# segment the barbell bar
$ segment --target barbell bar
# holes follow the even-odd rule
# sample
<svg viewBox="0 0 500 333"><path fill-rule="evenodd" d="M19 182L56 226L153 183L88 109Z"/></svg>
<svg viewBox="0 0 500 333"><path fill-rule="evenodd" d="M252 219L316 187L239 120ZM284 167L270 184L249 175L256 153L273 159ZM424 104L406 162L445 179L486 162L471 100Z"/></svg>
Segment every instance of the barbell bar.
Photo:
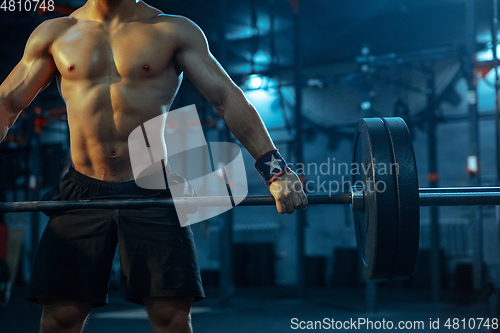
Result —
<svg viewBox="0 0 500 333"><path fill-rule="evenodd" d="M176 205L188 204L203 207L214 207L227 205L227 197L215 197L182 197L174 199L170 198L160 199L131 199L109 200L87 200L65 201L38 201L16 202L0 202L0 212L28 212L43 211L50 212L81 209L141 209L155 207L171 208ZM500 187L459 187L455 188L419 188L419 206L466 206L489 205L500 205ZM354 187L350 192L331 194L316 194L308 195L309 205L350 204L353 211L362 211L364 207L355 204L356 200L362 201L364 196L362 191L356 196L357 191ZM231 197L234 201L241 202L236 206L268 206L275 205L275 198L270 195L264 196Z"/></svg>
<svg viewBox="0 0 500 333"><path fill-rule="evenodd" d="M317 194L307 195L310 205L331 204L350 204L353 212L355 224L356 240L365 278L372 280L403 279L410 277L414 268L418 251L420 224L420 206L445 206L500 205L500 187L419 188L415 157L410 133L404 121L400 118L369 118L360 120L356 127L354 143L353 166L371 166L362 172L352 172L352 186L349 192L330 194ZM203 207L227 205L227 197L196 197L188 198L58 201L4 202L0 202L0 212L20 212L41 211L48 212L89 208L100 209L139 209L151 207L173 207L177 205L187 204ZM233 202L239 202L238 206L256 206L275 205L273 196L249 196L244 198L233 197ZM378 191L376 186L367 185L383 183L383 191Z"/></svg>

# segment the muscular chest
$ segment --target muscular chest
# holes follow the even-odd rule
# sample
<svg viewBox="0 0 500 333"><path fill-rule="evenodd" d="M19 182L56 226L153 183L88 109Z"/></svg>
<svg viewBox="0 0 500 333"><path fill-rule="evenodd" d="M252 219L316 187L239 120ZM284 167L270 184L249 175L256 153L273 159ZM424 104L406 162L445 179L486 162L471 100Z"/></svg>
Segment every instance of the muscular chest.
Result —
<svg viewBox="0 0 500 333"><path fill-rule="evenodd" d="M149 29L138 25L111 30L104 29L96 24L72 28L55 43L52 50L56 65L63 78L78 80L83 79L97 80L102 79L117 80L126 78L131 79L136 79L152 77L159 75L166 70L170 64L174 51L172 42L150 27Z"/></svg>

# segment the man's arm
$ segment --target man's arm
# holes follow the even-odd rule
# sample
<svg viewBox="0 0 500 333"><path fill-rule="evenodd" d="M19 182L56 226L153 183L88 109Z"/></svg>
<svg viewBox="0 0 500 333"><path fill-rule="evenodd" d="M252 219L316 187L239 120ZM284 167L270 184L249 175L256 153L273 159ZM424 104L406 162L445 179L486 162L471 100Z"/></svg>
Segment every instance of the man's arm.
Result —
<svg viewBox="0 0 500 333"><path fill-rule="evenodd" d="M184 18L179 18L178 31L178 51L175 58L176 64L181 68L209 102L214 106L219 114L224 120L233 134L252 155L256 159L276 148L275 147L261 118L254 106L250 103L242 91L231 79L210 52L205 36L198 26ZM276 200L277 209L281 213L291 213L296 208L305 208L308 203L302 188L296 189L300 182L296 174L292 172L288 172L278 178L270 185L270 190Z"/></svg>
<svg viewBox="0 0 500 333"><path fill-rule="evenodd" d="M50 22L44 22L32 33L26 45L23 57L4 82L0 86L0 142L5 138L7 131L11 128L23 109L27 107L40 91L44 89L50 82L54 74L56 68L50 51L50 47L52 43Z"/></svg>
<svg viewBox="0 0 500 333"><path fill-rule="evenodd" d="M219 114L224 120L233 134L238 139L254 158L258 158L275 147L258 113L241 90L231 79L210 52L203 32L192 22L183 18L179 18L179 49L175 59L176 63L190 79L204 96L216 109Z"/></svg>

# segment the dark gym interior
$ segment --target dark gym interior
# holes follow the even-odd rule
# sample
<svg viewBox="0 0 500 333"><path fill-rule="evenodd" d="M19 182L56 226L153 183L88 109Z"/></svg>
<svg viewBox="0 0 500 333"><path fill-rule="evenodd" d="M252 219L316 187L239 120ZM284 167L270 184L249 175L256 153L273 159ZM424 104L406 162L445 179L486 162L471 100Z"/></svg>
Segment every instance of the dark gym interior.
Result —
<svg viewBox="0 0 500 333"><path fill-rule="evenodd" d="M500 187L500 102L498 0L254 0L170 1L150 0L146 2L168 14L187 16L205 32L212 53L257 109L277 147L304 183L308 182L306 194L334 194L352 176L346 166L352 163L356 122L365 117L402 117L408 126L412 137L420 188ZM365 278L355 238L355 224L350 205L312 205L306 210L280 216L274 206L238 207L223 214L192 225L206 298L192 306L193 332L287 332L307 330L373 331L399 329L414 331L498 332L500 311L500 198L497 204L420 207L419 242L415 270L409 279L370 281ZM58 183L71 164L66 107L54 80L22 113L0 146L0 202L36 201ZM38 332L41 307L24 299L38 242L49 218L40 211L0 214L0 273L7 274L0 313L0 333ZM55 0L54 11L34 11L19 7L9 10L9 1L0 0L0 84L21 59L28 36L43 21L68 14L84 4L85 0ZM118 253L113 263L108 304L91 312L83 332L150 332L150 326L144 307L125 301ZM212 106L186 77L170 110L195 104L208 142L229 141L239 144ZM254 167L255 159L242 147L249 195L269 195L269 191Z"/></svg>

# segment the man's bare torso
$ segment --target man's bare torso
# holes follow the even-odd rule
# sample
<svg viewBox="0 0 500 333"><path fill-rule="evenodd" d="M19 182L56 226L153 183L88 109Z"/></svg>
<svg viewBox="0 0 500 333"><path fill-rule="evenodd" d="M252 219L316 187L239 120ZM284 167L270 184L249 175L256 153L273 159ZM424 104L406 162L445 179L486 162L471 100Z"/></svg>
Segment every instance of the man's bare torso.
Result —
<svg viewBox="0 0 500 333"><path fill-rule="evenodd" d="M72 159L77 170L91 177L112 182L132 180L133 176L128 149L128 137L132 131L147 121L168 111L179 87L182 73L189 77L200 92L214 107L233 134L256 160L268 152L276 149L257 111L247 99L242 91L227 74L210 52L205 36L199 27L191 21L182 17L165 15L140 0L87 0L86 4L68 17L49 20L42 23L34 30L27 42L22 59L0 86L0 142L4 139L22 111L29 105L40 91L49 84L54 75L58 76L61 92L67 106L71 139ZM280 213L292 213L294 209L307 206L307 199L303 191L297 189L292 185L301 182L295 173L287 172L280 176L269 186ZM157 134L160 141L164 136L161 127ZM148 132L149 141L156 134Z"/></svg>
<svg viewBox="0 0 500 333"><path fill-rule="evenodd" d="M112 182L129 180L133 179L128 150L128 136L136 127L162 113L167 112L175 96L182 79L181 72L174 63L173 59L177 48L174 36L176 27L176 17L163 15L155 9L145 5L131 19L120 22L105 23L88 19L87 11L80 9L74 12L70 18L62 18L57 28L62 28L52 45L50 52L58 72L58 80L62 96L66 103L70 130L72 159L77 170L91 177Z"/></svg>

